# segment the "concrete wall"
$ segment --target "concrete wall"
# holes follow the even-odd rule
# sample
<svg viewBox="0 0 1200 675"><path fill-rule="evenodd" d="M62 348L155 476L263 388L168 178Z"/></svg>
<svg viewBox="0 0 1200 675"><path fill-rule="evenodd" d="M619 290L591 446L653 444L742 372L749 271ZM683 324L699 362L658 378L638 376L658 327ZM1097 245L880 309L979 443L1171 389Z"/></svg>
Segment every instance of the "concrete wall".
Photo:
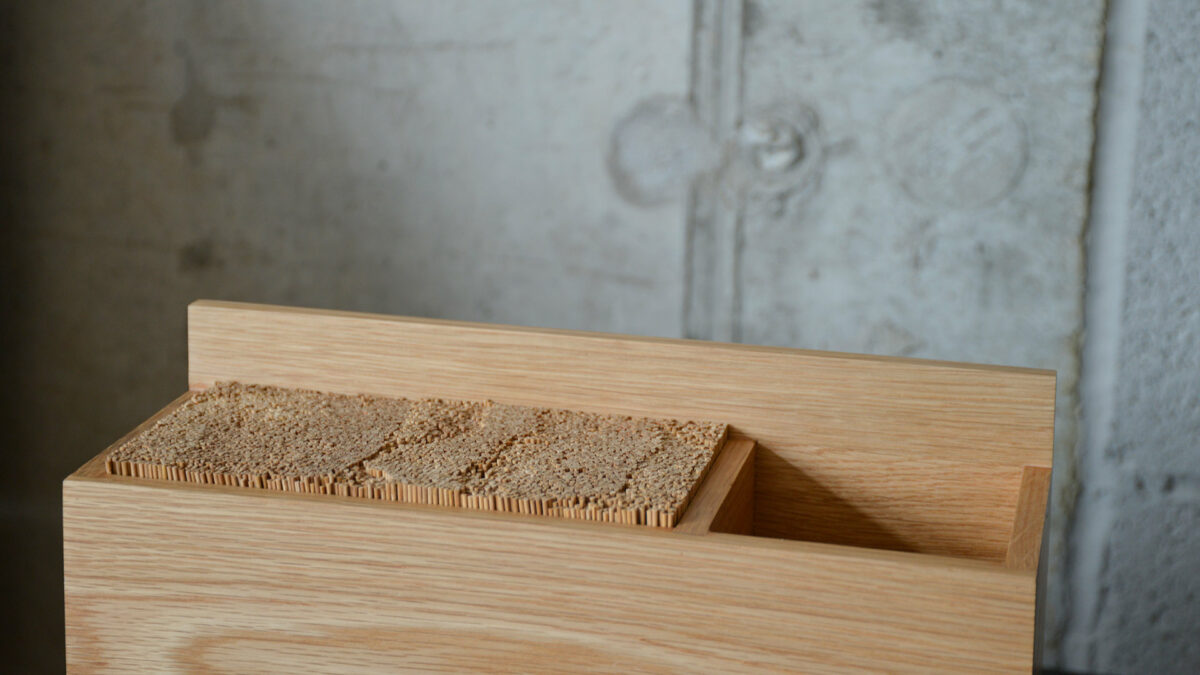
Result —
<svg viewBox="0 0 1200 675"><path fill-rule="evenodd" d="M1047 367L1059 371L1059 407L1045 621L1047 663L1108 673L1199 669L1196 585L1200 517L1196 346L1197 164L1197 25L1186 0L1111 3L1102 78L1103 3L738 1L429 3L416 1L74 2L0 4L0 212L5 216L3 360L13 386L5 390L4 534L21 548L7 559L6 596L21 610L5 616L19 667L59 666L62 626L57 484L61 477L184 388L184 306L206 297Z"/></svg>
<svg viewBox="0 0 1200 675"><path fill-rule="evenodd" d="M1114 2L1110 11L1110 41L1105 70L1093 206L1088 343L1084 374L1084 415L1087 426L1081 451L1082 488L1071 545L1072 614L1062 652L1063 663L1079 670L1119 673L1200 672L1200 265L1200 97L1200 10L1190 0L1160 0L1153 2Z"/></svg>

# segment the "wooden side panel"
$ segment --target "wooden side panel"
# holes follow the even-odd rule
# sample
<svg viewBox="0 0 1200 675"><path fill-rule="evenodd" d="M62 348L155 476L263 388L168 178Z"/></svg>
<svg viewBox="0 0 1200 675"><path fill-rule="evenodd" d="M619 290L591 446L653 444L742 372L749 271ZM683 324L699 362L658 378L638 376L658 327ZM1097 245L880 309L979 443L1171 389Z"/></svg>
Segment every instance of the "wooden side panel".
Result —
<svg viewBox="0 0 1200 675"><path fill-rule="evenodd" d="M224 488L76 476L64 482L64 549L68 664L72 672L306 672L489 671L722 672L887 670L893 672L1029 672L1033 636L1033 575L982 562L716 534L701 537L594 524L549 521L494 514L448 513L436 509Z"/></svg>
<svg viewBox="0 0 1200 675"><path fill-rule="evenodd" d="M742 437L731 437L725 443L679 522L674 528L675 532L691 534L706 534L713 532L751 535L754 531L754 471L755 441Z"/></svg>
<svg viewBox="0 0 1200 675"><path fill-rule="evenodd" d="M759 443L757 519L760 534L789 538L819 537L823 540L1005 561L1015 477L1024 465L1049 466L1053 433L1054 377L1052 372L711 343L544 330L200 301L189 307L189 380L195 388L226 380L411 397L433 396L572 408L586 411L724 421ZM801 498L807 480L816 480L828 493L818 502ZM814 533L802 524L820 520L823 531ZM888 498L878 491L883 484L896 488ZM931 517L931 501L940 509Z"/></svg>
<svg viewBox="0 0 1200 675"><path fill-rule="evenodd" d="M1022 476L1017 505L1005 563L1008 568L1033 571L1037 569L1042 540L1043 525L1051 482L1051 470L1041 467L1025 467Z"/></svg>

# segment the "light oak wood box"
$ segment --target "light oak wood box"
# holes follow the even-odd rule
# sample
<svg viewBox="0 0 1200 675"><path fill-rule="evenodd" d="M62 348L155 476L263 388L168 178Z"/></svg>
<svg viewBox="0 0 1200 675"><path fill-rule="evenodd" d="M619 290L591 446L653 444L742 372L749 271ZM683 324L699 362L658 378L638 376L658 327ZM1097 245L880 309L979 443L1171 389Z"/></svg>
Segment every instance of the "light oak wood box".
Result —
<svg viewBox="0 0 1200 675"><path fill-rule="evenodd" d="M67 659L71 671L387 672L415 671L898 671L1029 672L1033 662L1036 568L1050 474L1055 374L1036 370L200 301L188 311L189 380L192 391L226 380L352 393L480 400L608 413L728 422L733 434L680 522L669 530L108 476L101 455L63 481L63 518Z"/></svg>

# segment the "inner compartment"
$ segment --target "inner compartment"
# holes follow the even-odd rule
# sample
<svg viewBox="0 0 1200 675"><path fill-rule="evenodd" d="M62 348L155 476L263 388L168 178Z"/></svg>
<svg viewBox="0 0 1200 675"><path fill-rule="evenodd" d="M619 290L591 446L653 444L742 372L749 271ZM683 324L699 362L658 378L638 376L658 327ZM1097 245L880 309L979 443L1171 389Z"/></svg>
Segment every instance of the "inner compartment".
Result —
<svg viewBox="0 0 1200 675"><path fill-rule="evenodd" d="M955 493L925 495L927 507L921 513L923 520L903 519L899 528L870 513L886 513L889 500L900 508L926 488L928 482L905 479L930 468L901 459L880 457L876 468L893 480L880 482L878 472L868 472L868 481L829 471L831 484L825 484L735 429L677 530L693 533L715 532L975 559L1027 570L1036 569L1050 475L1049 468L978 466L947 469L947 476L977 480L981 494L999 494L1003 497L989 504L978 500L955 504Z"/></svg>
<svg viewBox="0 0 1200 675"><path fill-rule="evenodd" d="M695 535L722 533L971 558L1030 569L1036 567L1041 521L1038 509L1044 506L1049 470L1010 471L1002 467L974 467L976 481L992 481L1007 498L983 508L948 503L935 508L938 495L929 495L930 508L923 512L924 522L905 521L906 535L867 514L865 507L880 512L888 499L911 498L912 485L906 486L905 476L929 467L906 467L904 462L880 456L874 468L895 478L879 486L878 472L865 472L871 479L849 484L842 478L841 494L736 429L718 439L715 456L692 488L682 509L661 518L631 515L613 518L594 510L540 509L516 500L508 504L467 503L458 500L449 490L432 491L420 498L347 491L330 482L276 480L270 484L249 474L234 481L216 474L190 475L181 470L171 473L169 468L139 468L114 460L115 452L188 402L195 393L190 391L105 452L104 463L109 474L388 500L546 516L672 528L675 533ZM861 506L844 495L854 494L870 503ZM967 530L962 515L975 511ZM962 475L960 466L946 475ZM925 532L925 538L914 538L912 532ZM835 471L829 473L835 482L840 475ZM319 413L312 416L319 423L322 419Z"/></svg>

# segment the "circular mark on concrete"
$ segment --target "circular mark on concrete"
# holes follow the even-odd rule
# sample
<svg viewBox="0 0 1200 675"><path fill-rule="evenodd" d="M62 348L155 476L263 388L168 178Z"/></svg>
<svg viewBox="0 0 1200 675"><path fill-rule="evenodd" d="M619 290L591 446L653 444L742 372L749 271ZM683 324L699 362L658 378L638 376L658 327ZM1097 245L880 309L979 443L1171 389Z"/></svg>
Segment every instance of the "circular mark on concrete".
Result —
<svg viewBox="0 0 1200 675"><path fill-rule="evenodd" d="M1012 191L1024 172L1027 160L1027 147L1024 127L1004 99L989 89L962 80L940 80L925 85L904 99L884 122L886 160L893 179L915 200L934 206L956 209L973 208L991 203Z"/></svg>
<svg viewBox="0 0 1200 675"><path fill-rule="evenodd" d="M641 101L617 123L613 131L608 158L608 167L616 188L623 198L636 205L651 206L667 202L682 196L695 176L716 166L719 159L719 152L711 134L701 125L687 102L675 97L660 96Z"/></svg>

